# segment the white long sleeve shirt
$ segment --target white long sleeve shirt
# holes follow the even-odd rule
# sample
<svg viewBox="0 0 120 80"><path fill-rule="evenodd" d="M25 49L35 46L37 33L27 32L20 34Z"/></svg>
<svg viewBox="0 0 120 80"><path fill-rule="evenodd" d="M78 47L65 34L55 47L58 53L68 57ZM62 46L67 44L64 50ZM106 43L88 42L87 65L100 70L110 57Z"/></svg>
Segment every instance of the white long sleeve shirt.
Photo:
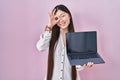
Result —
<svg viewBox="0 0 120 80"><path fill-rule="evenodd" d="M62 36L61 33L57 42L56 41L56 46L54 50L54 66L52 80L72 80L71 73L72 75L71 71L71 67L72 68L69 62L66 51L66 47L64 47ZM47 49L48 49L50 40L51 38L51 32L50 31L46 31L40 36L40 40L38 41L36 46L39 51L43 51ZM80 80L80 77L78 71L82 70L83 69L85 68L79 65L76 66L77 72L77 80Z"/></svg>

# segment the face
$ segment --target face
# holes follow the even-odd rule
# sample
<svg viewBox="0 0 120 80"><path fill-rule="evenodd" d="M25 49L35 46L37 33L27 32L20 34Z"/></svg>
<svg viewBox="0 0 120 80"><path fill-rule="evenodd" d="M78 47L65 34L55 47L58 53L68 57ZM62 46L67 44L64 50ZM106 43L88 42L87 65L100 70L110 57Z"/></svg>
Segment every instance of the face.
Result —
<svg viewBox="0 0 120 80"><path fill-rule="evenodd" d="M70 23L70 18L69 14L61 10L59 10L55 13L57 14L55 15L59 20L57 24L61 29L67 29Z"/></svg>

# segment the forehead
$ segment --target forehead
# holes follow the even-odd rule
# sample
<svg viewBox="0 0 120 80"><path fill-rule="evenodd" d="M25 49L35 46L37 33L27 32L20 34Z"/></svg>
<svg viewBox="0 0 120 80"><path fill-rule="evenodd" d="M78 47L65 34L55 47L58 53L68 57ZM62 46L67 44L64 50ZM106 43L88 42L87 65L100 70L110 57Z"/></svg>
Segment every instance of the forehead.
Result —
<svg viewBox="0 0 120 80"><path fill-rule="evenodd" d="M61 10L58 10L55 15L58 16L62 15L63 14L67 14L67 13Z"/></svg>

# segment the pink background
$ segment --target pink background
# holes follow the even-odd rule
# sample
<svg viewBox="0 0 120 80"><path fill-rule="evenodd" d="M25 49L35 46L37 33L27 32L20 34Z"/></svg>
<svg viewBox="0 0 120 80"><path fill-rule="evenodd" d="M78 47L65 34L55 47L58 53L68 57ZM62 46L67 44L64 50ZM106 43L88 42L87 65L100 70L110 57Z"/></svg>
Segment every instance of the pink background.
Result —
<svg viewBox="0 0 120 80"><path fill-rule="evenodd" d="M61 3L67 6L70 10L72 14L75 27L76 31L80 31L95 30L98 32L98 50L100 54L106 62L107 63L103 64L94 65L94 67L81 71L80 73L82 80L120 80L120 62L119 64L120 58L120 6L120 1L118 0L0 0L0 80L43 80L46 72L47 58L47 51L42 53L37 51L36 47L36 43L39 38L40 33L44 31L44 27L48 22L48 12L52 10L57 4Z"/></svg>

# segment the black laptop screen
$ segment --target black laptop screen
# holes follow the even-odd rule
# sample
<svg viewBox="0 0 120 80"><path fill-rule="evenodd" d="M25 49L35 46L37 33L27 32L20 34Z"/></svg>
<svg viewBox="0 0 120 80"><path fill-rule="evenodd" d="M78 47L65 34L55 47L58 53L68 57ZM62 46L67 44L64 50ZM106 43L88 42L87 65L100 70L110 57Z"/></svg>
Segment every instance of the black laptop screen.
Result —
<svg viewBox="0 0 120 80"><path fill-rule="evenodd" d="M67 33L66 37L67 43L68 54L69 53L93 53L97 52L97 36L96 31L92 31L90 32L73 32Z"/></svg>

